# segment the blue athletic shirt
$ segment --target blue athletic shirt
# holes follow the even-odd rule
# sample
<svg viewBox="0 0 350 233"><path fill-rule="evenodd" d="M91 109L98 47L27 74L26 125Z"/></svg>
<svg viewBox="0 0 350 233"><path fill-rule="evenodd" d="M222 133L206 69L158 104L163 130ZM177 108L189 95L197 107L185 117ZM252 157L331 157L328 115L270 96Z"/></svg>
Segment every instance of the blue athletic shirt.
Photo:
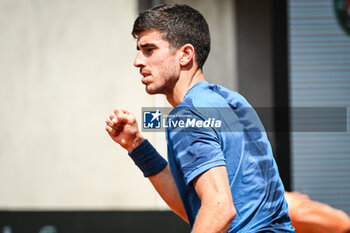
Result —
<svg viewBox="0 0 350 233"><path fill-rule="evenodd" d="M210 84L205 81L201 81L191 88L186 94L182 102L170 112L167 120L177 121L184 120L185 124L174 124L166 129L166 135L168 146L168 162L182 200L191 228L201 205L201 202L191 182L195 178L202 173L214 167L224 165L227 169L230 187L236 211L236 215L230 227L228 232L294 232L288 213L288 206L284 196L284 190L266 133L256 113L245 99L237 93L218 85ZM222 122L220 128L215 127L218 120ZM186 126L186 118L190 118L189 124ZM197 125L196 121L203 121Z"/></svg>

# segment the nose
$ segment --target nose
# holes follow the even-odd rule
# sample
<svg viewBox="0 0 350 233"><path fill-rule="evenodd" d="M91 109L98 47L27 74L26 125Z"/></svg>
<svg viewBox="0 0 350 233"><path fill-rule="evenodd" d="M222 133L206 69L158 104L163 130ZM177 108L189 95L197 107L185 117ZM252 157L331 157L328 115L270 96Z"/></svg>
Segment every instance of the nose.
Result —
<svg viewBox="0 0 350 233"><path fill-rule="evenodd" d="M138 68L146 66L145 65L145 63L144 56L143 56L141 51L138 51L138 52L135 58L134 62L134 66Z"/></svg>

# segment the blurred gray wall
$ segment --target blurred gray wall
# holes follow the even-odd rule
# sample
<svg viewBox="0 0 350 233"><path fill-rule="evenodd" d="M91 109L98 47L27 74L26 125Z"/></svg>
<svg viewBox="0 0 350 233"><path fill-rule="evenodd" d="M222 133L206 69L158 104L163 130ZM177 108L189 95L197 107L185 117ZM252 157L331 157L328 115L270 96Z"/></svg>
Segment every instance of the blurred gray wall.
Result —
<svg viewBox="0 0 350 233"><path fill-rule="evenodd" d="M0 128L0 208L5 209L116 208L154 208L156 197L150 185L146 182L122 149L112 142L105 131L105 120L115 106L127 107L140 117L140 106L154 104L154 97L146 96L137 70L132 66L135 53L135 43L130 34L132 22L136 16L137 8L135 1L121 0L117 1L111 0L35 1L23 1L1 0L0 5L0 94L1 115Z"/></svg>

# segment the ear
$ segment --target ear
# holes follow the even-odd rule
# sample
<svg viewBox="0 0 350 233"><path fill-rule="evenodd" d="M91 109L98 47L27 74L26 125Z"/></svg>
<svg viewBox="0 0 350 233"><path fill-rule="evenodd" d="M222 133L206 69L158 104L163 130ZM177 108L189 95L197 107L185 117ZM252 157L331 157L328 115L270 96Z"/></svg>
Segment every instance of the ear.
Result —
<svg viewBox="0 0 350 233"><path fill-rule="evenodd" d="M180 64L181 66L185 66L189 64L194 58L195 54L195 50L193 45L188 43L188 44L183 45L180 49L180 60L179 58Z"/></svg>

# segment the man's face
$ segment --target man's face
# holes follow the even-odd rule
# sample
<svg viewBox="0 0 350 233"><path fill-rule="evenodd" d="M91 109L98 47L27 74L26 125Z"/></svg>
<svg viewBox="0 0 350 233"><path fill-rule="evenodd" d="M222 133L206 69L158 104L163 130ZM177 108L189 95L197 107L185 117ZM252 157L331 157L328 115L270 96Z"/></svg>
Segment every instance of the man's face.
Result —
<svg viewBox="0 0 350 233"><path fill-rule="evenodd" d="M138 52L134 62L134 67L140 68L140 72L143 77L141 82L146 85L146 89L147 93L152 94L157 94L161 93L164 94L171 93L178 78L179 77L180 65L176 58L176 50L170 47L169 42L163 39L160 33L156 31L144 31L138 35L137 46Z"/></svg>

